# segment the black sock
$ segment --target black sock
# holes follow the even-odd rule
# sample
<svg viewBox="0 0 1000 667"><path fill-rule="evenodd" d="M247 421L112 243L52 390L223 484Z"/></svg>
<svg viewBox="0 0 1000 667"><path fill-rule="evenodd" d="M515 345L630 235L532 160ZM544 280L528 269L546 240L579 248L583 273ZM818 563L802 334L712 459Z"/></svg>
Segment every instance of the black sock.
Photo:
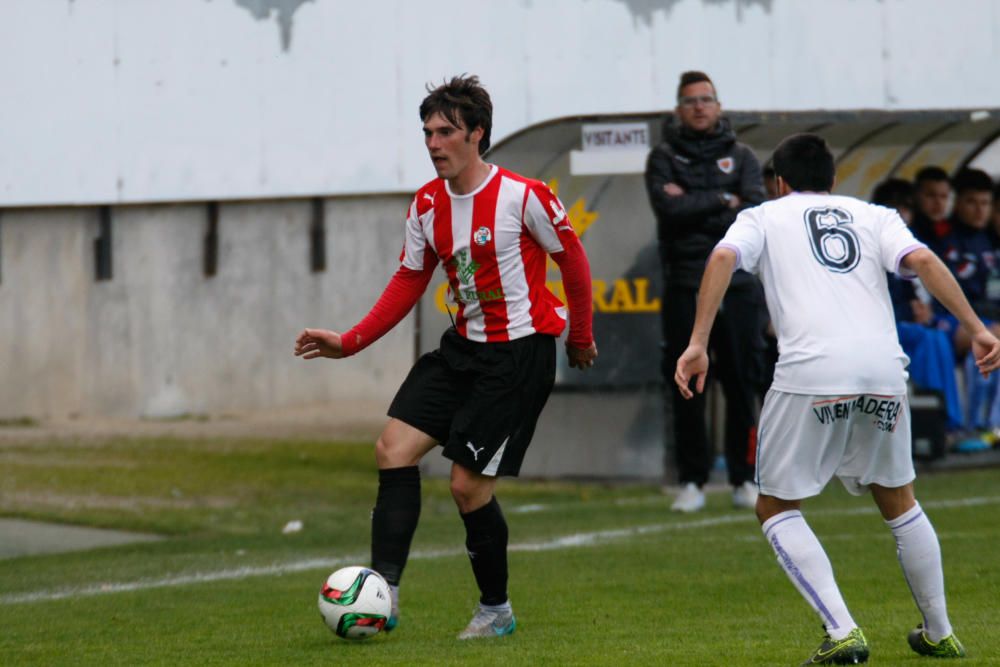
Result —
<svg viewBox="0 0 1000 667"><path fill-rule="evenodd" d="M421 504L419 467L415 466L379 470L379 489L375 507L372 513L372 529L371 550L372 568L381 574L390 585L398 585L407 560L412 539L419 519Z"/></svg>
<svg viewBox="0 0 1000 667"><path fill-rule="evenodd" d="M485 506L466 514L461 515L465 525L467 535L466 545L475 578L481 593L480 603L486 605L500 605L508 600L507 590L508 570L507 554L508 528L499 504L494 496Z"/></svg>

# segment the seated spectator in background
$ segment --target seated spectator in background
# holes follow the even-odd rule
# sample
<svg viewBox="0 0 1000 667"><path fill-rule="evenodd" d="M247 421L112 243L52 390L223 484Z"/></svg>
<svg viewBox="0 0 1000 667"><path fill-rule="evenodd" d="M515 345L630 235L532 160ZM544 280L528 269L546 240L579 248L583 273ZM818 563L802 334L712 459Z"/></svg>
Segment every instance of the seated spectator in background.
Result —
<svg viewBox="0 0 1000 667"><path fill-rule="evenodd" d="M905 280L891 273L888 277L889 291L895 313L897 332L901 347L910 359L908 370L912 381L919 388L940 393L945 403L947 418L947 431L954 432L962 428L964 422L955 373L954 351L949 337L945 332L932 328L934 316L930 295L918 280ZM908 225L912 222L914 206L914 186L907 180L890 178L877 185L872 194L872 203L894 209Z"/></svg>
<svg viewBox="0 0 1000 667"><path fill-rule="evenodd" d="M939 240L938 253L955 275L965 294L992 332L1000 332L1000 324L996 321L1000 315L1000 278L997 257L989 231L992 213L994 185L989 175L979 169L963 169L954 179L955 202L953 213L950 219L951 232ZM996 379L982 380L980 375L968 367L970 336L948 313L941 313L937 325L950 334L958 359L965 359L966 403L966 428L972 431L989 431L1000 424L1000 399Z"/></svg>
<svg viewBox="0 0 1000 667"><path fill-rule="evenodd" d="M930 324L933 318L933 312L929 305L919 298L913 281L901 279L897 276L890 276L889 287L897 322L915 322L919 324ZM872 203L896 210L906 224L912 226L914 211L914 186L907 180L896 178L889 178L876 185L871 197Z"/></svg>
<svg viewBox="0 0 1000 667"><path fill-rule="evenodd" d="M776 178L776 174L773 166L769 160L763 167L762 172L763 181L766 193L766 200L772 200L778 198L778 192Z"/></svg>
<svg viewBox="0 0 1000 667"><path fill-rule="evenodd" d="M948 220L948 210L951 193L951 186L947 172L939 166L926 166L918 171L915 180L915 206L913 219L910 224L912 231L917 238L936 250L936 242L950 232L950 224Z"/></svg>
<svg viewBox="0 0 1000 667"><path fill-rule="evenodd" d="M998 181L994 187L992 212L991 221L989 227L989 234L995 250L1000 254L1000 181Z"/></svg>
<svg viewBox="0 0 1000 667"><path fill-rule="evenodd" d="M940 256L954 273L970 302L978 312L983 314L993 329L1000 331L995 321L1000 313L1000 301L990 301L987 286L991 277L997 273L997 261L988 231L992 213L993 183L989 175L979 169L964 169L954 178L955 200L954 210L949 221L952 230L941 239L938 245ZM957 324L944 327L952 331L957 353L963 355L969 350L969 336Z"/></svg>

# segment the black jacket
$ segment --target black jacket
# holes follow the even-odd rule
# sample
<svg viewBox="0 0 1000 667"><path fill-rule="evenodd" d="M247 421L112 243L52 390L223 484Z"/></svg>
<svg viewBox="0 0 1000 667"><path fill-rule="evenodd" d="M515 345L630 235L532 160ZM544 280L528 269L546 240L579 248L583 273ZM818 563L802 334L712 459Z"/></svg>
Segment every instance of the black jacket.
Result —
<svg viewBox="0 0 1000 667"><path fill-rule="evenodd" d="M657 220L657 232L667 276L667 286L698 287L707 258L716 243L722 238L740 210L758 205L766 199L760 165L753 152L746 146L738 142L727 120L721 119L715 130L702 134L696 134L671 117L665 123L662 142L649 153L645 173L646 188ZM732 287L749 287L755 283L748 274L740 271L733 275ZM723 198L723 193L737 194L742 201L739 209L731 209ZM675 183L686 192L680 196L669 196L662 190L666 183Z"/></svg>

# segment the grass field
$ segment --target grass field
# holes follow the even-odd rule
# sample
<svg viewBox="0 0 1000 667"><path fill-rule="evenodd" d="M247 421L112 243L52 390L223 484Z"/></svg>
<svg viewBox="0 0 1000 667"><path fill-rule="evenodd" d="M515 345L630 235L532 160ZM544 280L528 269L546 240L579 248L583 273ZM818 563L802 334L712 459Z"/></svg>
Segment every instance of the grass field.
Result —
<svg viewBox="0 0 1000 667"><path fill-rule="evenodd" d="M669 499L652 486L506 482L499 495L509 519L512 543L510 592L520 624L514 637L462 643L454 639L472 613L477 595L463 547L463 530L443 480L425 480L423 514L402 591L402 624L393 634L350 644L325 629L315 605L324 576L341 565L367 563L369 513L377 486L370 446L344 443L149 439L17 444L0 442L0 515L158 533L170 539L141 545L0 561L0 665L209 665L452 664L787 665L800 663L820 641L820 623L781 572L750 513L730 510L726 494L710 495L708 510L693 517L670 514ZM1000 624L996 623L1000 586L996 549L1000 541L1000 469L924 476L917 491L941 538L953 622L971 655L965 664L1000 664ZM927 662L909 651L904 635L919 619L896 562L892 538L867 498L853 499L834 484L806 508L812 526L826 545L847 600L872 645L872 663L891 665ZM295 518L305 523L302 532L284 535L281 527Z"/></svg>

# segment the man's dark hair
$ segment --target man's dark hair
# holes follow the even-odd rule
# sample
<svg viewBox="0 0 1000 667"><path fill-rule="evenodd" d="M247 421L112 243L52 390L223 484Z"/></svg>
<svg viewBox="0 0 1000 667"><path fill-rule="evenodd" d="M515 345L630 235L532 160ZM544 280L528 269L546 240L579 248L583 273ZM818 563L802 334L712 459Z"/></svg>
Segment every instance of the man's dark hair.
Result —
<svg viewBox="0 0 1000 667"><path fill-rule="evenodd" d="M914 181L917 190L926 182L949 182L949 177L946 171L941 167L933 165L929 165L922 168L917 172Z"/></svg>
<svg viewBox="0 0 1000 667"><path fill-rule="evenodd" d="M420 120L426 122L434 113L440 113L448 122L457 127L464 127L468 135L477 128L483 128L483 136L479 143L479 155L484 154L489 149L492 123L492 103L488 92L481 85L477 76L460 75L436 87L427 86L428 94L420 105Z"/></svg>
<svg viewBox="0 0 1000 667"><path fill-rule="evenodd" d="M998 181L995 188L993 192L993 197L995 207L1000 203L1000 181Z"/></svg>
<svg viewBox="0 0 1000 667"><path fill-rule="evenodd" d="M781 177L794 191L825 192L832 190L835 174L834 156L823 138L812 133L802 133L789 136L781 142L773 154L772 161L777 176Z"/></svg>
<svg viewBox="0 0 1000 667"><path fill-rule="evenodd" d="M877 184L872 193L871 199L872 203L894 209L906 208L912 210L914 209L914 185L907 180L891 177Z"/></svg>
<svg viewBox="0 0 1000 667"><path fill-rule="evenodd" d="M966 168L957 173L952 182L952 186L957 196L967 191L987 192L992 193L994 185L990 176L982 170L970 168Z"/></svg>
<svg viewBox="0 0 1000 667"><path fill-rule="evenodd" d="M701 71L686 71L681 74L677 90L677 98L679 102L682 95L681 92L683 88L694 83L707 82L712 86L713 92L717 97L716 87L708 75Z"/></svg>

